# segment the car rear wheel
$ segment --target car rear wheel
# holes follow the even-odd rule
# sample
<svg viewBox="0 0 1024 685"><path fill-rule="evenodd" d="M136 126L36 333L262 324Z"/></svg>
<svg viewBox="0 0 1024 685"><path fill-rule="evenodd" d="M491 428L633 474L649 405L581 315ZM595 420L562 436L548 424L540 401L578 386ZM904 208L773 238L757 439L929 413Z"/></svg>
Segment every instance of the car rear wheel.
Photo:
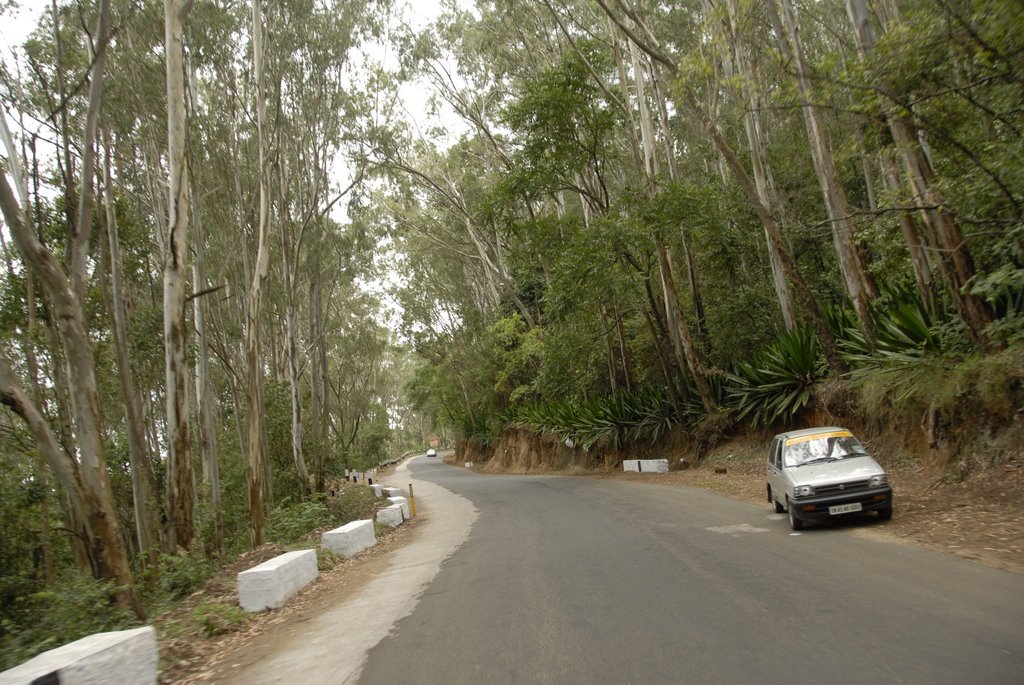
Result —
<svg viewBox="0 0 1024 685"><path fill-rule="evenodd" d="M785 513L785 507L775 499L774 495L769 486L768 495L769 493L769 498L772 503L775 513Z"/></svg>
<svg viewBox="0 0 1024 685"><path fill-rule="evenodd" d="M799 531L804 528L804 521L796 516L794 506L787 500L787 508L789 512L789 520L792 530Z"/></svg>

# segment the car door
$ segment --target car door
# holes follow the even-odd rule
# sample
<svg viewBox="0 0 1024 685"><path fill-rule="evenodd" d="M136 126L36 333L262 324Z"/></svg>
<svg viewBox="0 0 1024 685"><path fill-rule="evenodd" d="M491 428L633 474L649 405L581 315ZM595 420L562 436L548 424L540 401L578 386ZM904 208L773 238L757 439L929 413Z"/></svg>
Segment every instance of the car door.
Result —
<svg viewBox="0 0 1024 685"><path fill-rule="evenodd" d="M772 490L774 496L781 504L785 504L785 488L781 476L781 448L782 442L777 436L771 443L768 457L767 474L768 483Z"/></svg>

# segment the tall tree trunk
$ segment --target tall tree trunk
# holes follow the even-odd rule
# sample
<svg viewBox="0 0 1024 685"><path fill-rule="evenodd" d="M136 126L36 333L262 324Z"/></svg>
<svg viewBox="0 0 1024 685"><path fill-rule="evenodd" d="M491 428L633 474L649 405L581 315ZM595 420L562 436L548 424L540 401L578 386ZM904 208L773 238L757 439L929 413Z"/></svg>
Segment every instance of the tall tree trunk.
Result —
<svg viewBox="0 0 1024 685"><path fill-rule="evenodd" d="M614 394L618 391L618 384L614 350L612 343L612 331L608 319L606 306L603 303L599 305L599 309L603 330L603 337L608 367L608 374L611 392Z"/></svg>
<svg viewBox="0 0 1024 685"><path fill-rule="evenodd" d="M31 428L38 445L72 500L73 507L86 525L90 552L97 578L114 578L117 583L119 601L140 616L144 615L135 590L134 580L116 512L108 475L101 423L101 416L94 361L84 317L84 308L52 253L41 244L25 221L25 216L13 194L5 173L0 173L0 206L9 231L27 265L39 279L56 310L69 366L76 371L69 376L80 462L76 462L71 454L60 451L42 416L17 386L6 362L1 360L0 400L18 413ZM92 78L101 78L100 74L94 73Z"/></svg>
<svg viewBox="0 0 1024 685"><path fill-rule="evenodd" d="M991 308L984 299L970 292L969 285L975 274L973 259L958 222L936 186L934 169L922 146L922 139L906 113L887 113L887 122L898 152L902 159L907 180L915 201L921 209L923 222L929 234L930 242L938 252L938 264L948 291L969 338L983 347L990 345L991 341L985 330L994 318ZM862 55L869 55L875 46L875 35L870 13L865 0L846 0L847 13L853 27L858 49ZM897 22L894 7L885 9L888 21Z"/></svg>
<svg viewBox="0 0 1024 685"><path fill-rule="evenodd" d="M739 72L743 96L747 103L743 116L744 128L747 138L753 178L759 200L766 207L774 206L769 191L768 173L764 158L765 147L760 122L760 104L754 94L753 85L756 81L751 70L749 61L744 47L738 38L738 12L735 0L727 0L729 15L729 26L728 38L732 47L734 61ZM786 329L791 331L796 325L796 314L782 264L782 258L774 242L765 228L765 236L774 289Z"/></svg>
<svg viewBox="0 0 1024 685"><path fill-rule="evenodd" d="M256 547L262 544L264 520L263 506L265 461L264 446L262 439L263 427L262 397L263 369L261 362L260 319L264 283L269 272L270 196L270 162L267 147L265 82L264 73L263 22L261 0L252 0L253 56L255 69L260 191L259 208L259 232L256 264L249 292L246 322L246 376L248 468L247 473L250 516L249 525L251 546Z"/></svg>
<svg viewBox="0 0 1024 685"><path fill-rule="evenodd" d="M795 261L786 245L778 225L768 206L761 202L754 184L715 121L702 106L691 88L683 84L680 88L683 105L697 117L739 183L744 194L761 221L769 238L774 244L781 260L782 268L790 282L822 345L823 352L831 368L838 372L844 372L847 368L840 356L835 339L816 299L797 269ZM620 29L655 61L666 67L673 76L679 77L679 68L669 57L662 52L658 43L648 31L646 41L638 36L608 5L606 0L598 0L598 4Z"/></svg>
<svg viewBox="0 0 1024 685"><path fill-rule="evenodd" d="M626 343L623 322L617 304L613 312L616 319L616 326L618 342L622 365L625 385L628 392L633 392L633 386L630 369L628 349Z"/></svg>
<svg viewBox="0 0 1024 685"><path fill-rule="evenodd" d="M699 396L705 410L709 413L714 410L716 403L699 358L688 327L683 317L671 269L671 261L662 236L656 230L655 241L659 263L659 271L670 335L673 341L680 368L688 368L694 381Z"/></svg>
<svg viewBox="0 0 1024 685"><path fill-rule="evenodd" d="M134 382L127 336L127 317L122 272L122 262L113 193L111 169L110 134L108 129L104 135L104 201L110 256L111 292L113 324L113 333L120 385L124 404L133 497L133 506L138 547L149 572L148 577L155 579L159 551L158 544L155 494L156 484L145 436L145 426L140 397Z"/></svg>
<svg viewBox="0 0 1024 685"><path fill-rule="evenodd" d="M206 296L212 292L207 287L205 269L205 236L197 199L197 193L193 192L191 196L193 205L193 220L195 231L195 259L193 263L194 318L197 340L195 390L199 416L199 445L202 462L204 479L209 488L211 507L214 519L214 531L213 550L218 557L224 553L224 536L217 433L214 418L214 399L211 391L209 373L209 348L206 318Z"/></svg>
<svg viewBox="0 0 1024 685"><path fill-rule="evenodd" d="M793 62L811 154L826 209L829 216L833 240L846 293L853 303L861 331L872 346L876 333L869 306L871 299L877 296L877 288L867 273L854 240L855 232L851 211L843 188L839 180L830 144L827 138L821 116L814 99L814 94L800 36L798 24L790 0L779 0L782 10L780 26L774 0L768 0L767 7L773 22L780 51L784 60Z"/></svg>
<svg viewBox="0 0 1024 685"><path fill-rule="evenodd" d="M27 215L18 204L4 174L0 174L0 202L10 232L27 264L37 275L56 311L67 363L74 372L69 374L71 405L80 460L78 468L84 488L82 493L86 508L85 517L92 530L90 546L98 577L114 578L121 588L118 592L119 601L142 617L143 612L135 590L134 581L116 512L107 469L100 404L85 309L87 259L91 234L95 160L94 149L103 89L104 70L111 11L109 0L99 0L93 47L95 52L89 76L88 106L82 144L83 158L79 214L69 228L68 250L70 274L66 276L49 250L39 243L28 222ZM9 164L16 164L17 154L11 150Z"/></svg>
<svg viewBox="0 0 1024 685"><path fill-rule="evenodd" d="M907 244L916 286L922 302L930 313L935 314L936 310L934 294L934 276L926 245L922 241L920 228L911 212L901 210L899 217L902 233ZM897 177L896 163L890 154L882 152L882 175L886 188L893 197L900 198L903 189Z"/></svg>
<svg viewBox="0 0 1024 685"><path fill-rule="evenodd" d="M688 369L694 381L698 393L706 410L713 411L715 403L681 307L668 249L660 229L655 229L653 236L658 256L660 280L669 332L680 369ZM643 66L635 42L629 44L639 107L640 133L640 147L643 154L644 168L640 170L647 181L648 192L653 193L656 176L661 172L657 157L657 146L654 136L654 126L647 100L645 82L647 70Z"/></svg>
<svg viewBox="0 0 1024 685"><path fill-rule="evenodd" d="M186 362L185 291L188 248L189 200L189 176L185 134L186 124L183 22L192 2L177 0L165 0L165 42L168 121L168 226L166 234L163 274L167 443L166 500L168 523L168 538L165 542L170 550L191 548L194 533L193 504L195 499L189 423L188 373Z"/></svg>
<svg viewBox="0 0 1024 685"><path fill-rule="evenodd" d="M309 336L312 347L310 377L311 399L311 425L315 434L314 475L316 492L324 492L326 488L326 454L329 426L329 388L327 382L327 368L326 345L323 323L323 304L321 290L322 273L318 246L315 246L310 256L311 270L308 296L309 302Z"/></svg>
<svg viewBox="0 0 1024 685"><path fill-rule="evenodd" d="M285 292L285 345L290 393L293 460L300 485L300 494L303 500L310 494L310 480L303 449L304 432L303 428L298 329L295 300L297 287L293 261L297 261L299 245L292 246L290 218L285 207L286 197L287 175L282 172L280 178L282 192L280 217L283 277Z"/></svg>

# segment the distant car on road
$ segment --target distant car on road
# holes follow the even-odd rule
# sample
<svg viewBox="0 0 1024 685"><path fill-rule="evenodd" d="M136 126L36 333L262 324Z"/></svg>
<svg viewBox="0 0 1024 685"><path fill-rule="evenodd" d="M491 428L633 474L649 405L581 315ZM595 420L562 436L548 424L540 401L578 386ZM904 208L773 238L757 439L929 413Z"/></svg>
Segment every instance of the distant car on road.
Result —
<svg viewBox="0 0 1024 685"><path fill-rule="evenodd" d="M426 453L427 458L428 457L436 457L437 453L436 449L432 448L429 448Z"/></svg>
<svg viewBox="0 0 1024 685"><path fill-rule="evenodd" d="M885 472L849 430L839 427L819 427L781 433L773 438L769 452L767 466L767 496L777 514L788 511L791 529L801 531L806 521L824 521L840 515L875 510L879 518L887 520L892 517L893 495Z"/></svg>

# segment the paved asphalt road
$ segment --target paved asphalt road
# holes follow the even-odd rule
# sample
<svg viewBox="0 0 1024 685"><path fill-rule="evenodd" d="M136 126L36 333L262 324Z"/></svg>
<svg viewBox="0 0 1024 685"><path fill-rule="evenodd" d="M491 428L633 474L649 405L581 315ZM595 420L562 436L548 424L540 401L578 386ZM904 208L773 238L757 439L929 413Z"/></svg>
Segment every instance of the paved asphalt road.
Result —
<svg viewBox="0 0 1024 685"><path fill-rule="evenodd" d="M772 508L733 501L699 490L587 478L530 476L487 476L421 457L408 464L410 477L438 485L470 501L478 513L466 540L441 565L411 609L366 655L358 681L361 685L521 683L652 684L777 683L781 685L867 683L963 684L1024 683L1024 578L946 555L881 540L873 520L835 528L814 527L796 535ZM421 507L431 517L429 499Z"/></svg>

